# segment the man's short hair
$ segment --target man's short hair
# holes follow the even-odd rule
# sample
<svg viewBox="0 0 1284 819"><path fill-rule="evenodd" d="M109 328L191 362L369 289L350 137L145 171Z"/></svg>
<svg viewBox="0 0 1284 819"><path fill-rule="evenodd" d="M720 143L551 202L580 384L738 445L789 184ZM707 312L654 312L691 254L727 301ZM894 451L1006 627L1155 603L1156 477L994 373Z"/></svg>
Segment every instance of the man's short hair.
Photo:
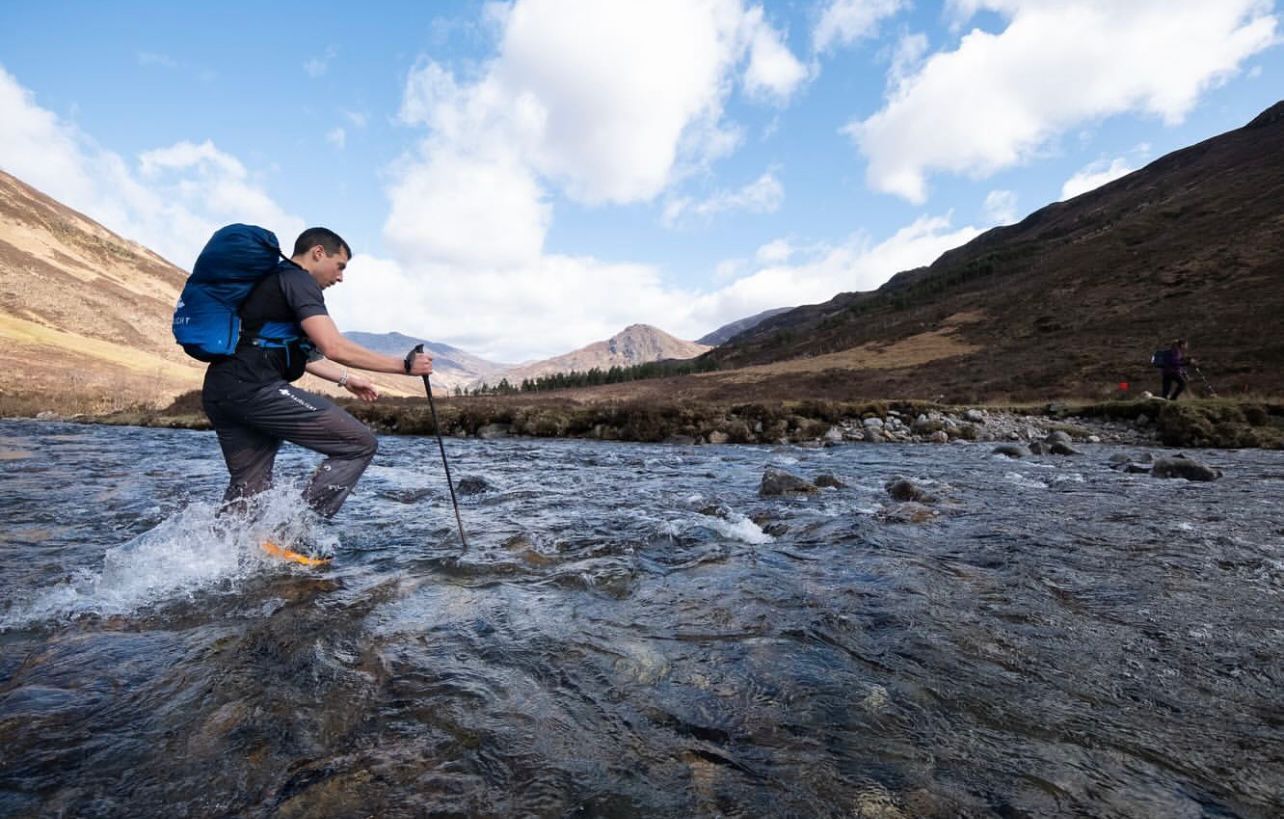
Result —
<svg viewBox="0 0 1284 819"><path fill-rule="evenodd" d="M328 228L320 227L313 227L305 230L297 238L294 247L293 256L300 256L305 254L313 247L321 245L329 257L335 255L341 250L345 251L349 259L353 256L350 246L336 233Z"/></svg>

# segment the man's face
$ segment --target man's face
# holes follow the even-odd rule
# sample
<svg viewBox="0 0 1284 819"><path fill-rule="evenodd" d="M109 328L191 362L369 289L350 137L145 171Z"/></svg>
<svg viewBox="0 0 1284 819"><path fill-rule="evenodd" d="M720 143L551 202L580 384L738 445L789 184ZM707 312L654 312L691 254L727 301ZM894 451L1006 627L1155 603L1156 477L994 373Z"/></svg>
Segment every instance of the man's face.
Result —
<svg viewBox="0 0 1284 819"><path fill-rule="evenodd" d="M317 245L310 250L305 260L304 266L321 288L325 289L342 281L344 272L349 260L347 252L342 248L334 255L327 254L322 246Z"/></svg>

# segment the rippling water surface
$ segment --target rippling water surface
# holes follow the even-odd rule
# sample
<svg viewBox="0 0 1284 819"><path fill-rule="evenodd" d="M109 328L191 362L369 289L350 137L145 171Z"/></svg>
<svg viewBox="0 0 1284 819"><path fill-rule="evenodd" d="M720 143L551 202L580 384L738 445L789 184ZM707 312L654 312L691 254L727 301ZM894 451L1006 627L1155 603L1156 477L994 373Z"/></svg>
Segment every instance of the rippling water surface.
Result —
<svg viewBox="0 0 1284 819"><path fill-rule="evenodd" d="M989 446L685 447L526 440L448 441L454 475L483 477L490 489L460 498L472 548L462 557L434 439L382 438L380 455L334 525L340 556L329 570L293 569L259 557L256 529L294 515L294 489L283 486L266 502L264 524L217 527L211 514L226 479L212 434L0 421L0 815L1033 816L1280 816L1284 806L1284 455L1257 451L1200 453L1227 473L1214 485L1121 474L1105 466L1114 449L1093 446L1081 457L1011 461L990 457ZM837 475L848 486L801 499L759 498L764 467ZM894 475L912 477L939 497L934 518L907 512L881 488ZM315 460L291 449L278 462L278 479L302 479Z"/></svg>

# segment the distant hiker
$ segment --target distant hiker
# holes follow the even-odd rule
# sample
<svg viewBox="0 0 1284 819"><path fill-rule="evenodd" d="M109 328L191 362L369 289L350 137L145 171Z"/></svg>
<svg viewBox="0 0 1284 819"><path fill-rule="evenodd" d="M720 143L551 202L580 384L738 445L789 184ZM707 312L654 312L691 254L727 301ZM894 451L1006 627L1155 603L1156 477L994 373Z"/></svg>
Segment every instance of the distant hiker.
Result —
<svg viewBox="0 0 1284 819"><path fill-rule="evenodd" d="M322 290L340 282L352 254L349 245L329 228L308 228L298 237L291 258L283 259L274 235L261 228L235 224L216 233L197 262L175 315L175 335L190 353L210 362L203 385L203 407L215 428L231 479L224 498L225 510L243 509L246 498L270 488L275 455L284 440L326 455L303 493L307 505L327 519L336 513L376 453L376 438L365 426L331 400L291 386L305 371L343 387L363 401L374 401L379 395L371 380L346 368L420 376L432 373L432 357L413 351L403 359L374 352L342 336L326 310ZM210 321L207 316L184 317L185 301L200 301L202 283L207 290L224 285L234 270L241 270L255 253L260 272L239 306L239 335L231 315L226 316L220 338L210 341L208 329L187 327ZM227 339L226 323L232 322L233 338Z"/></svg>
<svg viewBox="0 0 1284 819"><path fill-rule="evenodd" d="M1157 351L1152 357L1152 363L1161 369L1162 381L1161 394L1163 398L1175 401L1187 386L1187 366L1194 366L1196 362L1187 356L1187 342L1183 339L1176 339L1167 350Z"/></svg>

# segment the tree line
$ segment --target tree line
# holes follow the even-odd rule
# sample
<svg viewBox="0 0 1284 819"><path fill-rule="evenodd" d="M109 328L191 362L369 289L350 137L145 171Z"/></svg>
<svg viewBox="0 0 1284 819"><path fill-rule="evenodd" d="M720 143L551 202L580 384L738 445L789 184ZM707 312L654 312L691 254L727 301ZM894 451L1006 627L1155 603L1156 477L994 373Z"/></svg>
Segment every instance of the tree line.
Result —
<svg viewBox="0 0 1284 819"><path fill-rule="evenodd" d="M520 384L513 384L505 377L494 385L486 383L470 389L456 387L453 394L457 396L487 396L550 391L603 385L712 371L718 369L718 363L703 357L682 361L665 361L649 362L627 367L613 366L606 370L596 367L583 371L561 372L522 380Z"/></svg>

